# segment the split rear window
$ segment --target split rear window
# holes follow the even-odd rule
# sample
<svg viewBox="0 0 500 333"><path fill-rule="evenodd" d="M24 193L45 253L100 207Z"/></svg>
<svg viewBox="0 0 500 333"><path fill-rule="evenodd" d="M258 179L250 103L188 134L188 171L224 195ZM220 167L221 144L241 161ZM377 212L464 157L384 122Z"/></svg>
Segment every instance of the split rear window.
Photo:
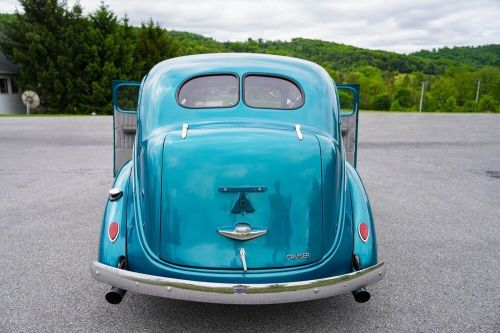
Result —
<svg viewBox="0 0 500 333"><path fill-rule="evenodd" d="M208 75L195 77L185 82L178 91L177 100L180 105L187 108L203 109L208 108L225 108L232 107L238 104L240 95L239 90L239 80L237 76L230 74L219 74L215 75ZM304 97L300 88L293 81L283 78L274 76L251 74L244 76L243 84L243 100L246 105L253 108L258 108L288 110L292 110L301 107L304 103Z"/></svg>
<svg viewBox="0 0 500 333"><path fill-rule="evenodd" d="M189 108L222 108L235 106L239 100L239 81L237 77L233 75L209 75L192 78L183 84L178 93L178 103L182 106Z"/></svg>
<svg viewBox="0 0 500 333"><path fill-rule="evenodd" d="M296 109L302 106L304 102L303 94L297 85L291 81L283 78L271 76L257 75L247 75L244 79L244 100L245 104L251 107L258 108L278 109L289 110Z"/></svg>

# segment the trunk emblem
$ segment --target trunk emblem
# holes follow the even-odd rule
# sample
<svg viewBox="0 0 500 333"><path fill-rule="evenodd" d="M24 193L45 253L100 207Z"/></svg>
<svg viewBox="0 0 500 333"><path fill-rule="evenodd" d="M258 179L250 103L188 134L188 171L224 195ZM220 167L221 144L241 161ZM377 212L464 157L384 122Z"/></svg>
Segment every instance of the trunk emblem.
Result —
<svg viewBox="0 0 500 333"><path fill-rule="evenodd" d="M226 227L218 228L218 233L222 235L233 239L240 240L248 240L256 238L263 235L267 233L267 229L263 228L256 227L254 231L249 224L245 223L239 223L232 227Z"/></svg>

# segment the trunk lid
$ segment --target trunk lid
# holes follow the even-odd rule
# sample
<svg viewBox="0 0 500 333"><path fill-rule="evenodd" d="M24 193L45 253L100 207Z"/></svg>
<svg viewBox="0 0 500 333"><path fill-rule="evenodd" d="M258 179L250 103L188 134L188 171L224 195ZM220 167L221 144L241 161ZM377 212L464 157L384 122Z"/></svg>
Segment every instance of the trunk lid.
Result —
<svg viewBox="0 0 500 333"><path fill-rule="evenodd" d="M257 128L226 128L190 128L186 138L182 139L179 131L171 132L165 137L162 170L162 187L160 237L160 259L174 264L192 267L216 269L243 269L243 264L240 255L241 248L245 249L248 270L286 267L308 264L318 260L323 256L322 241L322 222L321 154L317 138L313 134L304 133L302 142L298 139L295 131ZM250 230L259 236L248 240L233 239Z"/></svg>

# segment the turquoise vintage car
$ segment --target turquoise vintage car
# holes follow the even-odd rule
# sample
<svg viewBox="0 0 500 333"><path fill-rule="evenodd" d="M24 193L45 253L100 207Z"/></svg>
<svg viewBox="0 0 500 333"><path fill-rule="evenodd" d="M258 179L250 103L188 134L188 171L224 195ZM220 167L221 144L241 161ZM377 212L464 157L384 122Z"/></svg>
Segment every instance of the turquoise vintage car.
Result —
<svg viewBox="0 0 500 333"><path fill-rule="evenodd" d="M365 287L382 279L385 273L384 263L378 261L375 228L368 198L356 169L356 157L359 85L336 85L323 68L311 62L288 57L253 54L210 54L180 57L164 61L154 66L141 83L117 81L113 83L115 168L115 181L106 205L101 231L98 258L91 266L91 274L97 280L112 286L105 298L112 304L120 303L126 291L191 301L238 304L261 304L293 302L317 299L352 292L356 301L365 303L371 297ZM348 112L341 111L339 96L351 97Z"/></svg>

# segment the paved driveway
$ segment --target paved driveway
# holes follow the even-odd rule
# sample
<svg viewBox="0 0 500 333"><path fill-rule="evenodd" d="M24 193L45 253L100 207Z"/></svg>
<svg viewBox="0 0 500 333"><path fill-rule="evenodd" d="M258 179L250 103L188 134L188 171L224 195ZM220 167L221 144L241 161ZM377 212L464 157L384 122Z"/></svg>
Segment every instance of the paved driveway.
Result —
<svg viewBox="0 0 500 333"><path fill-rule="evenodd" d="M359 169L371 199L378 229L379 255L389 265L385 280L371 288L372 300L366 304L357 304L350 295L305 303L267 306L234 306L188 303L129 293L119 306L106 304L104 297L107 287L90 279L88 264L96 258L98 235L106 194L112 183L112 121L111 117L0 118L0 332L27 331L204 331L365 332L500 331L500 115L461 115L362 113L360 123Z"/></svg>

